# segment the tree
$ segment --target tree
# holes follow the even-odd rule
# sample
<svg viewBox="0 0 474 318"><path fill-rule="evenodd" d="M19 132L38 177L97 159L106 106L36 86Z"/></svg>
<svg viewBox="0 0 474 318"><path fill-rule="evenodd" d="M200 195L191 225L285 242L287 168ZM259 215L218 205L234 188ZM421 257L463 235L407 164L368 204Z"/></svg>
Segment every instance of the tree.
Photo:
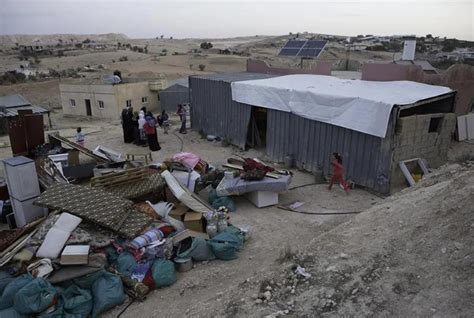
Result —
<svg viewBox="0 0 474 318"><path fill-rule="evenodd" d="M202 64L198 64L200 65L198 66L200 71L204 71L206 66L207 65Z"/></svg>
<svg viewBox="0 0 474 318"><path fill-rule="evenodd" d="M459 41L455 39L445 39L442 44L443 45L442 50L444 52L451 52L456 49L457 46L458 48Z"/></svg>
<svg viewBox="0 0 474 318"><path fill-rule="evenodd" d="M81 43L87 44L91 42L92 41L88 38L87 38Z"/></svg>
<svg viewBox="0 0 474 318"><path fill-rule="evenodd" d="M160 35L160 38L163 39L164 37L164 35Z"/></svg>
<svg viewBox="0 0 474 318"><path fill-rule="evenodd" d="M432 34L427 34L426 37L428 39L432 39L432 37L433 39Z"/></svg>
<svg viewBox="0 0 474 318"><path fill-rule="evenodd" d="M147 44L144 48L144 53L148 54L148 46Z"/></svg>
<svg viewBox="0 0 474 318"><path fill-rule="evenodd" d="M118 42L117 45L118 48L121 48L122 45L121 42Z"/></svg>
<svg viewBox="0 0 474 318"><path fill-rule="evenodd" d="M173 38L171 35L169 39L172 40Z"/></svg>
<svg viewBox="0 0 474 318"><path fill-rule="evenodd" d="M202 42L200 45L201 49L209 49L213 47L212 43L210 42Z"/></svg>

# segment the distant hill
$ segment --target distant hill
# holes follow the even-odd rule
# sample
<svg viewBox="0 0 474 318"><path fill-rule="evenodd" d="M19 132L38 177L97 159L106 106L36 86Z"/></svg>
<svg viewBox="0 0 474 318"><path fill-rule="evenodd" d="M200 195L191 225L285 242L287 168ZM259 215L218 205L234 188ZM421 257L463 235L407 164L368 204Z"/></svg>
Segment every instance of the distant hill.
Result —
<svg viewBox="0 0 474 318"><path fill-rule="evenodd" d="M21 45L40 44L56 44L61 42L66 43L75 43L82 42L87 39L96 42L115 42L127 40L128 38L125 34L113 33L106 34L92 34L88 35L66 34L38 35L0 35L0 45L7 46L13 46L17 43Z"/></svg>

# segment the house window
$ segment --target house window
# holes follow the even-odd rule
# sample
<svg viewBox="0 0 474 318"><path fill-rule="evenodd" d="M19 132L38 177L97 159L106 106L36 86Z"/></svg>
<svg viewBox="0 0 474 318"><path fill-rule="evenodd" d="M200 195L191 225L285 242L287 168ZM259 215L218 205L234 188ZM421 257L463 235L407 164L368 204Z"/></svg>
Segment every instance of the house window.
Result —
<svg viewBox="0 0 474 318"><path fill-rule="evenodd" d="M148 97L146 96L147 97L142 97L142 103L148 103Z"/></svg>
<svg viewBox="0 0 474 318"><path fill-rule="evenodd" d="M126 107L132 107L132 101L130 100L126 100Z"/></svg>
<svg viewBox="0 0 474 318"><path fill-rule="evenodd" d="M435 117L430 119L429 129L428 132L431 133L435 132L440 133L441 129L442 119L444 118L440 117Z"/></svg>
<svg viewBox="0 0 474 318"><path fill-rule="evenodd" d="M99 110L100 109L104 109L104 101L99 100L98 103Z"/></svg>
<svg viewBox="0 0 474 318"><path fill-rule="evenodd" d="M75 99L70 99L70 105L71 107L75 107L76 105Z"/></svg>

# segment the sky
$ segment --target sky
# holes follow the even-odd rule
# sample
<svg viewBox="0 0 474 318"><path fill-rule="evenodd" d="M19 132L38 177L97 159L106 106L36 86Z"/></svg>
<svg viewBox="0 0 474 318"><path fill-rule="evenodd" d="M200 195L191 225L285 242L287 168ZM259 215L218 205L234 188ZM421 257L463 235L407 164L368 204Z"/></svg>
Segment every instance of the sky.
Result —
<svg viewBox="0 0 474 318"><path fill-rule="evenodd" d="M351 36L361 34L388 35L413 35L422 36L430 34L474 41L474 0L305 0L287 1L263 0L125 0L0 0L0 34L84 34L123 33L132 38L153 38L160 35L171 36L175 38L218 38L259 35L282 35L291 32L307 32Z"/></svg>

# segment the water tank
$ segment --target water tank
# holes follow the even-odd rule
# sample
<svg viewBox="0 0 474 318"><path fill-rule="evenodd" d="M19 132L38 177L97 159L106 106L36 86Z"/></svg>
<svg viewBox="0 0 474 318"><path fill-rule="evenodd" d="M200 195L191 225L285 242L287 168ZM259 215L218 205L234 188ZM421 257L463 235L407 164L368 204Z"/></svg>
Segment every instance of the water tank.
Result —
<svg viewBox="0 0 474 318"><path fill-rule="evenodd" d="M166 80L164 79L160 79L156 80L153 80L149 81L149 89L152 91L159 91L164 89L166 84Z"/></svg>

